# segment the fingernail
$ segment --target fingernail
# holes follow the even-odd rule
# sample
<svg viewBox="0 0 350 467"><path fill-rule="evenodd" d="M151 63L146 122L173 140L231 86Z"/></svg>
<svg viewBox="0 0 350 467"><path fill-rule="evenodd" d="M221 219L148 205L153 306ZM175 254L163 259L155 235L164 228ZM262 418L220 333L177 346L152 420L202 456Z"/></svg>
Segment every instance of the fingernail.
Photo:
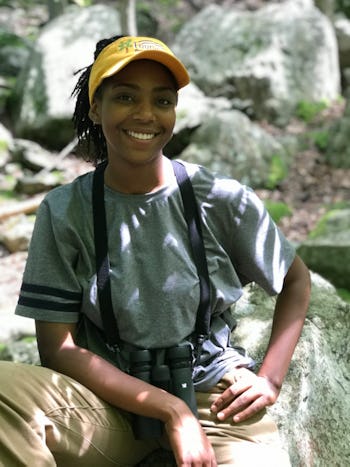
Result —
<svg viewBox="0 0 350 467"><path fill-rule="evenodd" d="M217 417L219 420L223 420L225 416L223 412L219 412L217 415Z"/></svg>
<svg viewBox="0 0 350 467"><path fill-rule="evenodd" d="M210 409L212 411L210 412L216 413L217 411L217 407L214 405L212 405Z"/></svg>

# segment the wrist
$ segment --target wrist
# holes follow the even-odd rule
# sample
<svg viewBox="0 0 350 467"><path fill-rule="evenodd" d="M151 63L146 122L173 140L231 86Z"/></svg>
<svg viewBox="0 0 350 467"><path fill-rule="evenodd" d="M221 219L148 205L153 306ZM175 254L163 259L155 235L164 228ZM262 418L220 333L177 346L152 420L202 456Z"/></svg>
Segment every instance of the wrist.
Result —
<svg viewBox="0 0 350 467"><path fill-rule="evenodd" d="M171 400L169 399L162 407L162 412L160 416L161 420L166 424L175 422L188 415L193 416L192 412L184 401L179 398L172 396Z"/></svg>
<svg viewBox="0 0 350 467"><path fill-rule="evenodd" d="M282 385L282 381L277 378L273 377L262 372L258 372L258 376L263 378L267 380L267 381L279 391L281 390Z"/></svg>

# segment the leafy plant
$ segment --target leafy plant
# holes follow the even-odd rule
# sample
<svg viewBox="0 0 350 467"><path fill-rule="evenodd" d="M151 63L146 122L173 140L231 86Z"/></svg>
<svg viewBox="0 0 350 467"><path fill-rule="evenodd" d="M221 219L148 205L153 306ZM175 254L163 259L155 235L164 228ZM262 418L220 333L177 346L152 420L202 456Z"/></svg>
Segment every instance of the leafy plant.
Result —
<svg viewBox="0 0 350 467"><path fill-rule="evenodd" d="M316 146L320 151L324 151L327 149L329 142L329 132L326 130L319 130L321 131L316 131L311 133L311 137L313 141Z"/></svg>
<svg viewBox="0 0 350 467"><path fill-rule="evenodd" d="M350 303L350 290L345 289L341 288L338 288L337 290L337 294L345 301L349 303Z"/></svg>
<svg viewBox="0 0 350 467"><path fill-rule="evenodd" d="M280 182L286 177L287 173L287 168L285 163L282 157L278 154L274 154L271 158L269 170L268 179L265 186L269 189L274 189L277 185Z"/></svg>
<svg viewBox="0 0 350 467"><path fill-rule="evenodd" d="M282 202L277 202L269 200L264 200L264 204L266 208L273 220L277 223L284 217L290 216L292 215L292 211L290 207L286 204Z"/></svg>
<svg viewBox="0 0 350 467"><path fill-rule="evenodd" d="M329 105L324 101L313 102L302 100L297 104L296 111L296 116L300 119L307 123L311 123L314 119L321 111L326 109Z"/></svg>

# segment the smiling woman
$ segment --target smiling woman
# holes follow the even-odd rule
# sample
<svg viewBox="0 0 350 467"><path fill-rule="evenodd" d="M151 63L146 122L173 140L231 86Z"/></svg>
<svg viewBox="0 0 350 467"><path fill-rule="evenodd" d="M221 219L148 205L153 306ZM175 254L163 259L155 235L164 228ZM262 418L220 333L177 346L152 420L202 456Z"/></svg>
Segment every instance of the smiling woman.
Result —
<svg viewBox="0 0 350 467"><path fill-rule="evenodd" d="M149 60L138 60L129 64L116 75L106 79L101 85L92 102L89 115L93 122L101 126L106 140L109 163L105 173L107 185L116 190L127 193L146 193L150 188L151 183L156 190L165 183L162 176L163 170L157 170L153 173L158 179L150 180L149 175L152 170L152 166L158 166L162 155L163 148L171 138L175 122L175 110L177 99L177 91L174 83L174 79L168 69L159 63ZM144 181L144 189L140 184Z"/></svg>
<svg viewBox="0 0 350 467"><path fill-rule="evenodd" d="M71 183L51 191L40 205L31 242L16 314L35 319L42 368L0 362L0 461L7 467L26 465L71 467L88 466L136 465L160 447L172 451L177 467L226 465L284 467L289 465L288 455L281 447L276 426L264 409L276 401L304 322L310 293L309 273L293 248L277 227L254 192L237 181L211 172L200 166L166 158L162 150L171 137L175 121L178 90L190 82L184 66L165 44L154 38L117 36L97 43L94 63L82 71L74 92L76 104L73 120L84 156L97 165L96 170L78 177ZM258 284L269 294L277 295L270 342L260 368L253 372L254 361L231 344L231 332L234 326L231 308L241 297L244 285L251 282Z"/></svg>

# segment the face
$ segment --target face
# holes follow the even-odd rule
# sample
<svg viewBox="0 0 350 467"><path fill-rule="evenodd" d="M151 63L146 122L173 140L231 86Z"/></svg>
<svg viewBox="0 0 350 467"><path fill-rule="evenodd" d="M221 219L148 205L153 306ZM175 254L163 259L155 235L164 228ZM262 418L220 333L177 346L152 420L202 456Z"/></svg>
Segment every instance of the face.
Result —
<svg viewBox="0 0 350 467"><path fill-rule="evenodd" d="M103 82L101 92L95 98L90 110L90 117L96 123L101 125L106 140L109 160L117 161L132 164L145 164L161 156L163 148L171 138L175 121L175 110L177 102L177 92L172 75L165 67L156 62L148 60L139 60L131 63L115 75Z"/></svg>

